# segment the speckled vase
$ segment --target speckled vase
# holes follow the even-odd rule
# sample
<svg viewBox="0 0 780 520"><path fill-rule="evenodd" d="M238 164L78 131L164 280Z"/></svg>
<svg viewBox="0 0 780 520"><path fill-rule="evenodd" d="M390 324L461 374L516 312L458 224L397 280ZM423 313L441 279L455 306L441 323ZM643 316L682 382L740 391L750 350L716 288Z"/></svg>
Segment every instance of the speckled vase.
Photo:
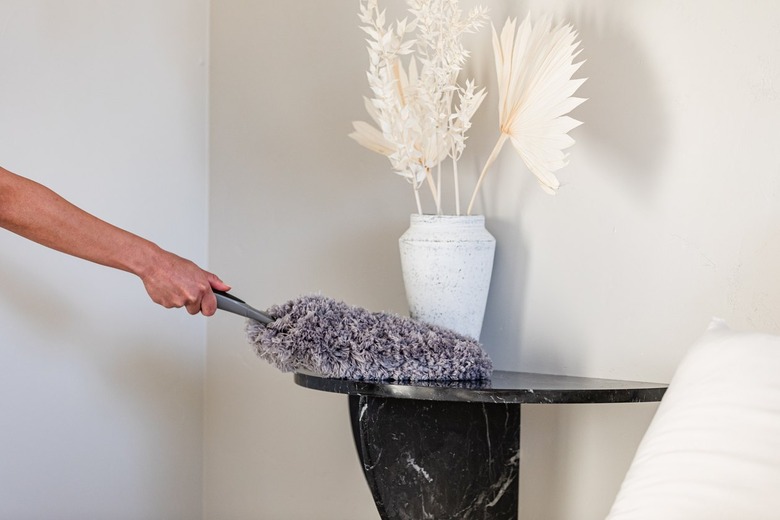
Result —
<svg viewBox="0 0 780 520"><path fill-rule="evenodd" d="M460 216L411 214L409 229L399 238L399 245L403 276L411 317L429 323L442 326L476 339L480 336L492 273L496 240L486 229L484 216Z"/></svg>

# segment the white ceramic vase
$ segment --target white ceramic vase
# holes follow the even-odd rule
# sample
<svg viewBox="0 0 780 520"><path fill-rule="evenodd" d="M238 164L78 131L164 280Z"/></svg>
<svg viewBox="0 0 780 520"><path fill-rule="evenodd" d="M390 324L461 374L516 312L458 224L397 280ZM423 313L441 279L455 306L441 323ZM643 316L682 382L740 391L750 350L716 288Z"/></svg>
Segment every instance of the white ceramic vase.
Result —
<svg viewBox="0 0 780 520"><path fill-rule="evenodd" d="M399 245L405 289L412 318L429 323L442 326L476 339L480 336L492 273L496 239L486 230L484 216L419 215L411 214L409 229L399 238Z"/></svg>

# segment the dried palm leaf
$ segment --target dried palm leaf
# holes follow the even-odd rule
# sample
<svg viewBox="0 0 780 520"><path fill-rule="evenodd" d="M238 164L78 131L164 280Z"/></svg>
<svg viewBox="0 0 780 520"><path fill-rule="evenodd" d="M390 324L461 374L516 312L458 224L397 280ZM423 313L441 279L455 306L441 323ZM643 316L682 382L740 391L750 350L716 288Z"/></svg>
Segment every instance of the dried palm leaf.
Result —
<svg viewBox="0 0 780 520"><path fill-rule="evenodd" d="M468 208L469 215L486 173L508 139L546 192L554 194L560 185L554 173L567 164L567 154L563 151L575 142L567 133L581 123L565 115L586 99L571 97L586 79L571 79L583 62L573 63L579 52L576 31L569 25L560 24L554 27L548 17L532 24L529 14L515 31L516 19L507 19L499 37L493 26L493 45L499 94L499 112L500 136L481 173Z"/></svg>

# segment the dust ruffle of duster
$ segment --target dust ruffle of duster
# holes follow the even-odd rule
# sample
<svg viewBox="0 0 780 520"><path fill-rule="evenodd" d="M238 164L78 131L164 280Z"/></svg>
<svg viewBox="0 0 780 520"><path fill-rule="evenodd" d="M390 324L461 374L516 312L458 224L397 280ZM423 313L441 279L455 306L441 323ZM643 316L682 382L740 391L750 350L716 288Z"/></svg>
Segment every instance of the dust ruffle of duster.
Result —
<svg viewBox="0 0 780 520"><path fill-rule="evenodd" d="M460 381L489 379L492 373L492 362L478 341L446 329L388 313L372 312L322 296L310 295L271 308L266 312L276 320L266 326L250 319L247 324L247 337L259 356L286 373L303 369L326 377L358 380L409 381Z"/></svg>

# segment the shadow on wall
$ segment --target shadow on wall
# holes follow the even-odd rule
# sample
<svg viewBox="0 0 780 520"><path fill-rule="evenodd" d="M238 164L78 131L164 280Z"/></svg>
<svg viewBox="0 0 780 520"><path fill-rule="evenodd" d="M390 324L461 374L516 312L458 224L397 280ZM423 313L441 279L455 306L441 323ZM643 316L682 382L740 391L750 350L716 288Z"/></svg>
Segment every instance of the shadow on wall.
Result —
<svg viewBox="0 0 780 520"><path fill-rule="evenodd" d="M637 200L651 200L656 179L663 165L670 136L668 117L662 101L661 87L642 48L621 18L621 10L626 8L617 4L610 4L609 12L605 14L603 8L598 11L584 7L566 16L580 33L583 51L580 56L586 60L577 75L589 78L576 94L588 100L577 109L575 117L585 123L579 132L582 137L579 146L594 147L618 166L609 170L620 172L617 180L633 192Z"/></svg>
<svg viewBox="0 0 780 520"><path fill-rule="evenodd" d="M408 311L401 272L398 238L404 230L399 231L396 224L382 222L369 222L370 226L362 225L334 236L329 241L322 243L323 251L321 257L325 263L321 266L325 272L331 273L331 279L322 281L331 285L335 298L342 299L351 304L365 307L372 311L380 311L408 315Z"/></svg>
<svg viewBox="0 0 780 520"><path fill-rule="evenodd" d="M580 35L582 52L578 58L586 60L575 76L589 78L575 95L588 99L571 114L576 119L585 123L575 131L579 142L574 146L593 149L601 162L607 162L603 171L593 173L618 172L614 181L636 200L651 202L669 145L668 117L662 101L659 80L655 77L642 49L623 19L624 7L611 4L608 11L600 4L571 4L559 12L551 12L540 4L540 9L530 9L535 19L544 14L552 14L554 19L571 22ZM528 264L531 255L523 235L524 199L541 195L531 176L512 150L503 152L480 196L480 206L488 208L489 226L497 239L496 259L482 339L489 351L492 344L497 352L491 352L498 368L520 369L520 362L524 360L521 343L529 276L533 276L533 266ZM507 207L507 192L507 183L516 182L505 174L518 169L525 175L518 199L511 204L518 209L505 209L495 214L496 208ZM471 143L478 146L481 154L485 148L478 135ZM538 360L545 366L554 366L555 359ZM522 18L527 14L525 9L508 14ZM490 77L490 90L495 90L494 78ZM544 352L554 353L556 349L551 345ZM494 23L502 23L503 17L494 18Z"/></svg>
<svg viewBox="0 0 780 520"><path fill-rule="evenodd" d="M497 370L520 370L520 348L524 302L527 286L529 254L517 222L500 219L490 219L487 227L497 240L493 274L481 337L480 337Z"/></svg>
<svg viewBox="0 0 780 520"><path fill-rule="evenodd" d="M576 146L597 148L601 156L616 163L610 170L620 172L617 181L627 186L639 200L652 197L655 180L663 165L670 139L668 112L663 104L660 78L656 77L646 54L627 22L629 6L615 2L575 2L551 4L540 2L519 2L509 7L503 3L491 7L491 20L499 32L507 17L515 17L520 21L530 13L534 21L546 15L552 16L554 22L571 23L579 35L581 53L577 60L586 60L574 76L588 78L575 95L588 99L571 114L584 123L576 131L579 142ZM466 73L476 75L482 84L488 86L489 98L476 116L475 127L493 128L483 120L485 111L495 111L494 101L490 97L496 92L495 75L488 29L475 41L474 56L490 57L490 59L470 60ZM473 134L471 147L481 140L479 134ZM496 142L492 136L487 141Z"/></svg>
<svg viewBox="0 0 780 520"><path fill-rule="evenodd" d="M84 291L65 290L69 283L49 282L50 272L41 275L9 258L0 258L0 302L12 311L0 317L0 345L9 347L11 365L24 368L10 375L12 398L1 407L5 410L33 408L29 415L25 412L4 433L5 438L24 439L28 431L36 432L13 457L13 464L24 464L18 483L51 464L49 457L55 457L57 465L71 459L77 462L71 469L78 479L58 484L54 477L44 476L34 484L40 493L53 495L49 504L33 510L44 511L56 504L66 504L63 493L119 493L117 483L133 483L138 476L130 469L147 467L143 461L129 463L118 477L102 482L96 472L132 457L154 457L154 471L129 493L144 499L139 511L172 511L179 507L186 511L189 504L171 504L171 493L195 493L190 480L181 477L200 470L198 436L182 435L201 425L202 355L188 352L201 347L190 344L178 334L196 320L183 310L156 310L151 301L144 303L160 315L162 325L123 313L123 306L112 304L125 295L105 290L99 281L127 274L94 270L95 278L78 277L94 269L90 266L72 273L85 283ZM22 344L1 345L7 337L2 320L15 320L9 324L21 330ZM26 329L34 333L34 342L24 342ZM108 432L114 433L95 444L95 436ZM39 439L46 445L37 449L34 439ZM104 497L86 508L112 499ZM61 455L55 447L68 446ZM72 262L65 257L51 261ZM98 307L95 297L106 302Z"/></svg>
<svg viewBox="0 0 780 520"><path fill-rule="evenodd" d="M141 321L131 316L127 317L128 323L107 321L106 316L111 315L112 303L117 294L102 294L107 311L98 314L80 299L90 297L90 290L80 293L66 292L56 284L24 283L31 278L30 272L0 257L0 300L12 302L13 318L23 320L25 327L48 339L35 345L40 351L58 355L66 355L69 361L90 364L113 386L118 386L117 393L130 396L137 391L144 406L158 407L162 395L168 394L171 388L197 388L200 366L199 357L181 359L180 354L167 346L182 342L176 333L183 327L189 327L202 318L189 316L184 309L159 309L149 299L147 303L160 317L160 323L142 323L147 328L137 328Z"/></svg>
<svg viewBox="0 0 780 520"><path fill-rule="evenodd" d="M15 310L14 316L23 319L28 322L28 326L41 334L45 333L56 339L66 330L75 329L80 321L78 314L81 308L63 304L73 296L58 291L58 287L50 285L45 287L41 284L29 283L30 269L12 263L10 258L0 258L0 299L7 300Z"/></svg>

